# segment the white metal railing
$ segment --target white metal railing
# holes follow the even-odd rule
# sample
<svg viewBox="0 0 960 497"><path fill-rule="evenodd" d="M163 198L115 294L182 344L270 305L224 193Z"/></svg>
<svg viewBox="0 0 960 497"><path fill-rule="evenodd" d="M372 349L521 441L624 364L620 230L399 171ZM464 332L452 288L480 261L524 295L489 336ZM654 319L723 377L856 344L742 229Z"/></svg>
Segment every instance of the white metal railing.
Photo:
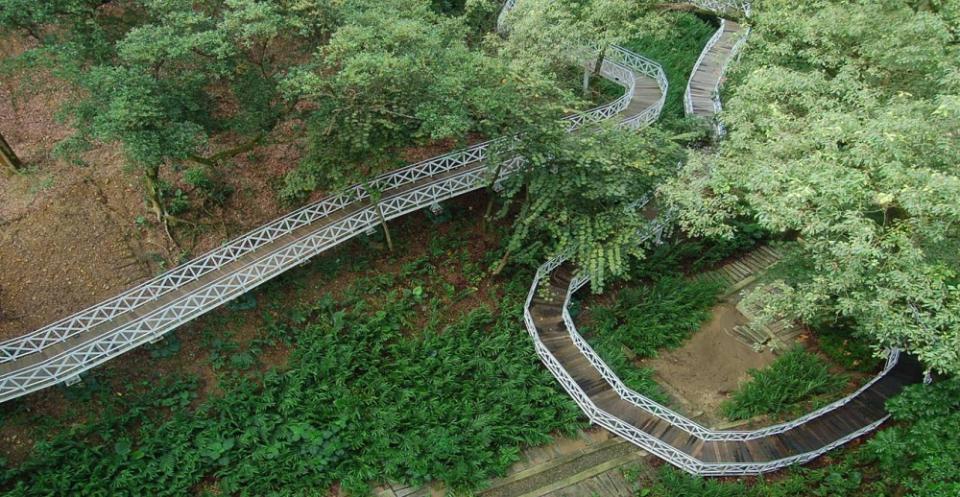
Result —
<svg viewBox="0 0 960 497"><path fill-rule="evenodd" d="M0 342L0 367L9 362L8 371L0 374L0 402L77 377L81 373L133 348L157 339L170 330L234 298L313 256L375 226L379 220L369 204L370 191L379 190L385 195L378 204L387 220L483 186L490 180L485 177L490 147L502 143L499 138L423 161L379 176L364 185L355 185L337 194L296 210L197 258L99 304L23 336ZM610 103L566 118L572 129L613 117L627 108L636 89L636 75L653 76L666 94L666 80L658 64L618 47L611 47L601 67L601 75L624 88L624 95ZM89 338L81 334L158 299L168 299L162 306ZM14 362L72 338L77 342L64 351L14 370ZM633 126L655 120L662 108L662 99L627 122ZM295 241L271 249L268 245L298 230L308 230ZM236 269L212 281L203 281L205 275L234 263L238 265ZM507 175L523 162L512 157L501 171L501 176ZM201 285L180 297L169 292L189 285ZM238 261L242 256L258 253L256 260ZM334 213L343 216L334 222L322 223Z"/></svg>
<svg viewBox="0 0 960 497"><path fill-rule="evenodd" d="M772 471L791 465L806 462L875 429L889 417L884 416L867 425L815 450L776 460L760 462L728 462L706 463L614 416L595 405L541 339L531 312L531 306L543 280L573 254L571 249L542 264L532 281L524 307L524 324L534 342L535 348L542 361L592 422L602 426L640 446L668 462L691 473L706 476L753 475ZM752 431L722 431L710 430L656 402L627 388L599 357L577 331L568 308L573 293L587 284L590 278L578 273L571 280L562 301L562 319L573 342L588 360L623 399L706 442L743 442L785 432L846 404L888 373L897 363L900 351L892 349L882 372L870 382L847 397L792 421ZM661 230L663 221L655 220L638 237L642 242Z"/></svg>
<svg viewBox="0 0 960 497"><path fill-rule="evenodd" d="M900 351L896 349L888 350L884 368L873 378L851 394L811 412L790 421L756 430L715 430L704 427L698 423L627 387L600 357L580 334L568 310L568 306L574 293L589 282L589 277L584 275L576 278L567 291L562 312L563 321L573 341L588 360L618 394L622 398L654 415L662 418L690 434L707 441L746 441L782 433L801 425L813 419L844 406L884 377L898 362Z"/></svg>
<svg viewBox="0 0 960 497"><path fill-rule="evenodd" d="M694 76L697 74L706 56L714 47L724 32L726 25L726 19L721 19L720 26L708 40L703 49L700 53L691 71L684 94L684 106L685 114L692 115L694 111L693 106L691 88Z"/></svg>
<svg viewBox="0 0 960 497"><path fill-rule="evenodd" d="M600 425L642 447L661 458L693 474L709 476L749 475L763 473L811 460L876 428L889 417L885 416L815 450L776 460L760 462L731 462L705 463L599 408L591 400L541 341L530 310L532 300L542 280L572 255L572 247L565 252L555 257L539 268L530 288L524 310L524 323L534 342L536 350L541 359L592 422ZM877 376L853 393L828 405L790 421L756 430L712 430L628 388L597 354L579 333L569 311L569 304L573 294L589 282L588 275L576 274L571 280L563 298L562 319L572 341L578 349L621 398L641 409L706 442L729 442L740 443L786 432L847 404L889 373L898 362L899 349L888 350L885 367ZM670 223L669 219L653 221L637 235L641 243L654 237L659 238ZM749 16L749 4L745 2L690 2L716 11L737 6ZM722 19L720 28L711 38L695 64L694 73L699 69L707 52L715 46L725 30L726 21ZM683 99L687 114L693 113L689 82ZM737 40L731 51L730 58L739 52L750 29ZM721 111L718 90L713 92L714 113ZM647 203L649 196L638 201L638 206ZM722 126L717 130L722 135Z"/></svg>
<svg viewBox="0 0 960 497"><path fill-rule="evenodd" d="M298 209L229 242L224 245L107 300L30 333L0 342L0 364L37 352L84 332L197 280L206 274L217 270L299 229L312 224L344 209L370 199L370 191L379 191L387 194L416 183L487 159L490 147L504 142L502 138L480 143L467 148L432 158L377 176L367 183L354 185L334 195ZM605 60L601 70L603 76L624 87L625 94L612 102L587 111L566 117L571 130L593 123L608 119L621 112L628 106L635 88L635 73L623 63ZM663 72L659 65L643 57L627 58L624 49L618 47L609 53L614 53L627 63L635 61L641 64L636 70L642 74Z"/></svg>
<svg viewBox="0 0 960 497"><path fill-rule="evenodd" d="M746 1L722 0L686 0L686 3L692 4L702 9L712 11L718 14L734 14L743 13L745 17L749 17L751 13L751 3Z"/></svg>
<svg viewBox="0 0 960 497"><path fill-rule="evenodd" d="M720 27L714 33L705 45L693 67L685 89L683 101L686 115L691 116L695 113L692 92L692 87L695 77L698 73L707 55L712 51L724 34L727 26L727 20L721 19ZM750 28L746 28L738 38L725 58L719 74L711 89L711 112L716 117L722 110L722 104L719 94L723 76L730 62L736 58L749 36ZM715 133L721 137L726 133L722 123L717 119L714 123Z"/></svg>

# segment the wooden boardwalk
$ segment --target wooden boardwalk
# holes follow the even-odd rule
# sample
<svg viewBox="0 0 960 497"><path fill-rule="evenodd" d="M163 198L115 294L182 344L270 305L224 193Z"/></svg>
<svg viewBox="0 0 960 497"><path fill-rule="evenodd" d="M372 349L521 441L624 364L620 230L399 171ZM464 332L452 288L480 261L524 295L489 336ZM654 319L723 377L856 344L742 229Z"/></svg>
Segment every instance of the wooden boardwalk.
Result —
<svg viewBox="0 0 960 497"><path fill-rule="evenodd" d="M767 463L814 453L843 441L850 435L872 428L886 419L885 401L901 392L905 386L921 382L923 377L921 364L909 357L904 357L888 372L867 388L852 396L847 403L782 432L747 440L708 440L692 434L668 419L622 398L579 349L561 317L563 303L571 278L572 269L565 265L551 273L548 287L533 298L529 309L541 341L597 408L702 463Z"/></svg>
<svg viewBox="0 0 960 497"><path fill-rule="evenodd" d="M737 23L730 20L724 20L722 30L718 33L718 37L713 45L707 47L690 78L688 86L691 106L687 109L688 113L705 118L712 118L718 110L717 105L717 91L720 85L722 77L736 45L743 35L743 28Z"/></svg>
<svg viewBox="0 0 960 497"><path fill-rule="evenodd" d="M323 200L294 212L273 223L292 227L285 230L271 228L278 237L260 237L267 225L242 236L230 244L241 247L234 256L229 255L184 277L170 278L154 285L158 289L148 296L129 299L121 305L122 295L37 331L0 343L0 403L58 383L79 380L79 374L152 340L298 265L310 257L347 240L376 225L375 208L368 198L353 200L333 196L331 208L318 208ZM424 161L393 172L378 204L387 220L486 186L488 165L484 155L471 148ZM665 90L649 72L652 65L665 85L662 69L653 62L622 50L615 54L645 65L644 69L609 60L605 61L603 76L631 90L622 107L607 107L620 111L613 118L625 120L645 114L649 120L655 119L662 107ZM303 211L311 209L321 212L304 220ZM57 333L48 332L47 328L59 326ZM209 254L187 264L195 264ZM599 119L612 115L601 113Z"/></svg>

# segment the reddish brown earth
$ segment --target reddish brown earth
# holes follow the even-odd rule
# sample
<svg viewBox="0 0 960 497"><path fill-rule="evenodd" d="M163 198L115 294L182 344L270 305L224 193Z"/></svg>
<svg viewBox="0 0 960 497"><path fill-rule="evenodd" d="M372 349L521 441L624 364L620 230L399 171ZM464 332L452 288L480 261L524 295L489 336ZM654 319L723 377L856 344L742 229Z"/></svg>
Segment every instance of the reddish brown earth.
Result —
<svg viewBox="0 0 960 497"><path fill-rule="evenodd" d="M642 365L655 369L657 382L662 385L686 413L709 424L720 422L720 405L740 383L749 379L748 370L761 369L774 361L776 356L768 350L757 352L724 331L748 322L737 310L734 302L724 302L712 308L712 317L702 328L680 347L674 350L661 352L657 358L645 360Z"/></svg>

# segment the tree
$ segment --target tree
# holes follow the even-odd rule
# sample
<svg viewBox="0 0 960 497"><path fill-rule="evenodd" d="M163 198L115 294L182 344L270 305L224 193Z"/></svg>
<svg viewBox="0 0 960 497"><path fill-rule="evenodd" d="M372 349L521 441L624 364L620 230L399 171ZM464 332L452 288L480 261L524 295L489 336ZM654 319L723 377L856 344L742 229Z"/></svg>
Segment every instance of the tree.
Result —
<svg viewBox="0 0 960 497"><path fill-rule="evenodd" d="M562 115L562 104L571 99L558 89L553 73L515 65L505 59L467 44L468 32L463 19L438 15L427 1L415 0L388 2L357 0L345 4L339 13L341 25L312 61L284 78L283 87L287 100L309 103L310 111L306 113L306 153L297 170L287 178L284 194L289 198L299 198L321 186L335 187L357 182L400 165L396 151L409 146L446 140L461 146L470 133L491 138L514 132L532 119Z"/></svg>
<svg viewBox="0 0 960 497"><path fill-rule="evenodd" d="M658 15L657 2L640 2L625 0L590 0L582 2L563 2L548 0L525 0L517 3L506 19L510 35L504 40L505 56L515 59L530 59L532 63L556 69L568 66L583 66L588 59L593 59L593 65L585 69L583 91L587 92L590 75L598 75L602 65L604 52L609 45L629 39L646 30L654 30L664 25L663 17ZM593 53L600 53L599 57L594 57Z"/></svg>
<svg viewBox="0 0 960 497"><path fill-rule="evenodd" d="M12 174L20 170L22 166L20 159L9 145L1 133L0 136L0 162L8 173Z"/></svg>
<svg viewBox="0 0 960 497"><path fill-rule="evenodd" d="M146 205L168 232L171 223L178 221L168 178L191 162L210 169L262 142L291 110L280 97L277 87L279 74L323 41L332 23L330 8L323 2L234 0L193 2L158 0L113 9L108 2L65 0L50 2L27 2L8 0L0 7L0 20L5 28L21 30L38 41L39 46L20 57L23 63L47 63L56 76L80 88L79 97L63 109L78 132L60 145L58 150L71 158L97 142L119 142L129 163L142 173ZM215 145L211 137L231 134L240 144Z"/></svg>
<svg viewBox="0 0 960 497"><path fill-rule="evenodd" d="M511 197L524 196L508 242L504 261L521 248L546 239L549 251L556 253L573 250L573 260L591 277L594 291L600 292L609 279L624 275L631 258L643 258L644 248L639 243L639 234L650 222L639 200L672 172L683 157L683 150L660 131L651 128L639 132L617 128L609 124L596 129L572 134L560 129L525 138L518 151L526 160L524 168L509 180L506 194Z"/></svg>
<svg viewBox="0 0 960 497"><path fill-rule="evenodd" d="M674 205L681 208L684 227L693 234L730 233L724 220L738 214L753 214L761 226L794 241L794 269L783 283L783 292L768 301L770 311L788 312L805 319L853 319L860 334L872 337L877 347L906 346L934 370L960 373L960 278L958 273L960 173L960 85L957 5L951 3L919 2L915 4L831 1L814 4L770 2L756 13L749 51L728 86L724 119L731 131L716 157L691 161L680 179L663 189Z"/></svg>

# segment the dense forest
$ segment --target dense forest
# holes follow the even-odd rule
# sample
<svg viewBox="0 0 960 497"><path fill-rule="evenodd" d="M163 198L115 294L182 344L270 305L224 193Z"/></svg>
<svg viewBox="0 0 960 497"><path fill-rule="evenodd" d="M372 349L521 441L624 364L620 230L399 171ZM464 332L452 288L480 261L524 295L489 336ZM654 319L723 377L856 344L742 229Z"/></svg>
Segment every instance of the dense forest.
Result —
<svg viewBox="0 0 960 497"><path fill-rule="evenodd" d="M787 348L728 395L716 415L727 420L784 420L849 393L892 346L919 360L932 383L912 386L886 404L891 417L874 436L801 466L758 477L708 479L645 460L627 475L637 496L957 496L960 490L960 223L960 2L953 0L764 0L725 15L749 27L749 38L722 81L722 133L710 122L684 113L683 91L702 50L721 22L699 2L604 0L520 0L504 15L497 0L117 0L0 0L0 81L6 101L0 114L0 274L0 339L11 338L178 265L271 218L358 184L379 214L379 227L321 255L158 340L85 374L80 385L44 390L0 405L0 489L8 495L366 495L382 483L439 484L459 495L477 493L523 458L523 451L588 429L587 419L540 361L521 323L529 285L540 263L563 252L593 281L573 304L593 348L633 390L668 404L672 396L647 361L681 347L706 323L726 290L698 276L768 244L783 254L758 290L743 297L768 322L788 316L808 331L811 341ZM51 291L16 271L47 264L48 251L22 252L23 225L43 225L43 209L103 204L146 273L96 286ZM411 163L499 138L491 143L481 189L401 219L385 219L376 177ZM620 98L624 89L600 76L604 53L616 45L659 62L669 84L658 121L638 130L597 121L574 133L565 118ZM651 199L673 224L660 245L635 241L652 220L640 199ZM48 232L36 244L71 248L58 256L81 259L85 250L66 233ZM43 292L64 301L22 319ZM95 194L67 195L81 184L96 184Z"/></svg>

